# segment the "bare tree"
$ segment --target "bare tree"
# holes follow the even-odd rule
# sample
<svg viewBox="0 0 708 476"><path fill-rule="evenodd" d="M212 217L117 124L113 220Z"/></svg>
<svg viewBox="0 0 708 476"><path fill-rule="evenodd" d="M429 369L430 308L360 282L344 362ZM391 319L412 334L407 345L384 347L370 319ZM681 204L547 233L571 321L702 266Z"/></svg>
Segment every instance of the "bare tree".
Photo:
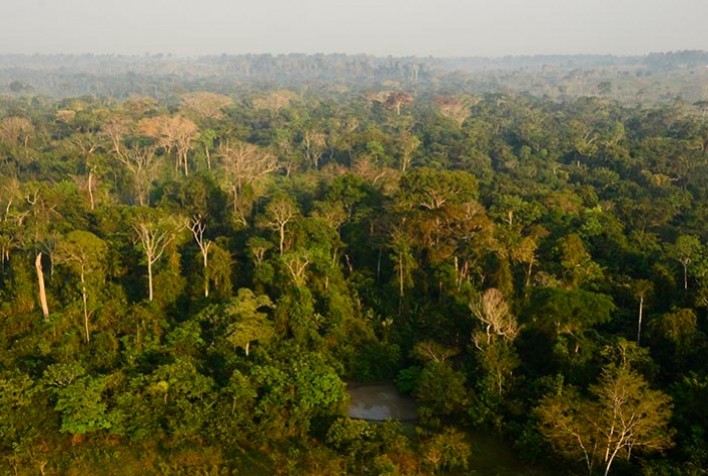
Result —
<svg viewBox="0 0 708 476"><path fill-rule="evenodd" d="M282 259L285 266L289 271L295 285L299 287L304 286L306 277L306 270L310 263L309 258L306 253L296 252L291 252L283 256Z"/></svg>
<svg viewBox="0 0 708 476"><path fill-rule="evenodd" d="M440 96L435 98L434 105L439 114L454 121L461 127L464 122L471 114L470 107L479 102L479 99L469 96L454 97L446 96Z"/></svg>
<svg viewBox="0 0 708 476"><path fill-rule="evenodd" d="M110 144L110 150L121 162L125 160L123 156L124 146L123 141L125 137L131 130L129 123L125 120L120 118L113 118L102 125L101 134L109 140Z"/></svg>
<svg viewBox="0 0 708 476"><path fill-rule="evenodd" d="M224 95L207 92L195 92L186 94L181 97L181 103L182 109L188 112L192 112L201 118L210 119L220 119L224 118L223 109L233 104L232 99Z"/></svg>
<svg viewBox="0 0 708 476"><path fill-rule="evenodd" d="M306 160L311 163L315 169L319 169L319 163L326 149L327 145L326 141L327 137L324 133L313 129L308 129L303 132L303 142L304 152Z"/></svg>
<svg viewBox="0 0 708 476"><path fill-rule="evenodd" d="M194 238L198 245L203 260L204 276L204 296L209 297L209 283L208 264L209 248L211 247L212 241L204 237L204 233L206 229L206 226L200 216L195 216L189 221L188 226Z"/></svg>
<svg viewBox="0 0 708 476"><path fill-rule="evenodd" d="M193 142L197 139L199 130L195 123L179 114L174 116L159 116L151 118L145 118L140 120L137 125L136 130L139 134L154 140L157 146L163 148L168 156L171 155L172 150L176 151L175 168L178 170L181 166L186 176L189 172L188 154L192 147Z"/></svg>
<svg viewBox="0 0 708 476"><path fill-rule="evenodd" d="M287 224L297 216L298 210L297 205L290 197L277 197L270 202L266 208L265 219L263 223L267 227L277 231L279 238L279 252L282 257L285 250L285 242L286 228Z"/></svg>
<svg viewBox="0 0 708 476"><path fill-rule="evenodd" d="M132 176L135 189L135 195L140 206L144 206L148 204L153 174L156 166L155 157L155 148L151 146L146 146L122 150L120 154L115 155L121 163Z"/></svg>
<svg viewBox="0 0 708 476"><path fill-rule="evenodd" d="M418 148L420 146L421 142L416 136L406 131L402 131L399 135L396 142L401 155L401 172L405 173L409 166L410 166L413 154Z"/></svg>
<svg viewBox="0 0 708 476"><path fill-rule="evenodd" d="M15 116L10 116L0 120L0 139L11 144L21 146L27 148L32 135L34 132L34 127L29 119Z"/></svg>
<svg viewBox="0 0 708 476"><path fill-rule="evenodd" d="M254 98L251 102L255 110L268 110L276 113L289 104L292 100L296 98L296 94L294 92L286 90L277 90L266 95Z"/></svg>
<svg viewBox="0 0 708 476"><path fill-rule="evenodd" d="M219 149L219 156L224 166L232 196L234 212L239 219L245 223L245 216L248 211L243 196L246 188L251 186L260 178L272 172L277 170L277 161L274 156L258 146L248 143L238 141L224 143Z"/></svg>
<svg viewBox="0 0 708 476"><path fill-rule="evenodd" d="M558 451L570 457L579 458L584 461L589 474L594 474L596 465L603 466L603 474L607 476L615 460L622 458L629 460L633 453L658 451L672 446L672 433L668 426L672 407L669 397L658 390L652 390L642 376L627 367L613 367L605 368L599 383L590 388L593 399L584 398L569 388L563 388L557 394L546 396L537 410L541 432Z"/></svg>
<svg viewBox="0 0 708 476"><path fill-rule="evenodd" d="M86 170L86 175L85 180L77 180L80 186L84 185L87 191L91 210L95 210L95 201L94 192L96 185L96 171L98 167L94 160L94 155L100 146L98 139L94 134L81 134L74 137L72 142L78 150L83 159Z"/></svg>
<svg viewBox="0 0 708 476"><path fill-rule="evenodd" d="M184 226L180 221L173 218L168 217L161 219L139 219L133 226L135 234L144 253L148 272L148 289L149 301L153 301L154 296L153 285L153 266L163 255L169 244L176 238L177 234Z"/></svg>
<svg viewBox="0 0 708 476"><path fill-rule="evenodd" d="M395 110L397 115L400 116L402 106L413 103L413 98L410 94L403 92L393 92L388 95L384 104L387 108Z"/></svg>
<svg viewBox="0 0 708 476"><path fill-rule="evenodd" d="M402 106L413 103L413 97L409 94L404 92L392 91L381 91L367 95L367 99L372 102L376 102L382 104L385 108L396 110L396 115L400 116Z"/></svg>
<svg viewBox="0 0 708 476"><path fill-rule="evenodd" d="M494 335L499 336L507 340L512 341L517 337L519 331L519 327L515 319L512 315L502 293L497 288L490 288L483 293L478 302L474 302L470 305L470 309L483 326L486 336L486 344L491 344ZM481 345L479 336L475 336L475 344L479 349Z"/></svg>

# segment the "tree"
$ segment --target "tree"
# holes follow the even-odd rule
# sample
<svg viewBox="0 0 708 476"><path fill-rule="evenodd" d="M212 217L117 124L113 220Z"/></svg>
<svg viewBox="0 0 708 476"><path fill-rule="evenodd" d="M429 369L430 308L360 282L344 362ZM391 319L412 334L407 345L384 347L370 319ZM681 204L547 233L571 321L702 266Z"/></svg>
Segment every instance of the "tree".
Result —
<svg viewBox="0 0 708 476"><path fill-rule="evenodd" d="M677 239L674 244L668 247L668 256L682 264L683 268L684 285L684 289L688 290L688 265L700 258L702 251L702 245L700 241L696 236L686 235L680 235Z"/></svg>
<svg viewBox="0 0 708 476"><path fill-rule="evenodd" d="M245 354L249 356L250 344L255 341L264 342L271 339L275 334L274 328L266 313L261 310L273 308L273 304L267 295L256 295L249 289L243 288L238 291L237 297L230 302L225 309L231 323L226 329L226 339L235 346L244 350Z"/></svg>
<svg viewBox="0 0 708 476"><path fill-rule="evenodd" d="M391 92L387 94L386 93L383 103L385 107L395 110L398 117L401 113L401 108L405 105L411 104L414 102L413 97L409 93L403 92Z"/></svg>
<svg viewBox="0 0 708 476"><path fill-rule="evenodd" d="M14 116L9 116L0 120L0 139L14 145L19 145L27 149L30 140L35 130L32 122L25 118Z"/></svg>
<svg viewBox="0 0 708 476"><path fill-rule="evenodd" d="M199 136L198 141L203 147L208 170L212 170L211 153L211 149L214 145L217 138L217 132L213 129L205 129L201 131Z"/></svg>
<svg viewBox="0 0 708 476"><path fill-rule="evenodd" d="M611 366L603 371L599 383L590 387L591 399L585 398L571 388L561 387L558 392L544 397L537 409L540 431L558 451L569 457L578 458L584 461L589 474L593 475L596 465L602 465L604 475L608 475L614 461L619 458L630 459L633 453L658 451L672 446L672 434L668 426L672 408L670 398L660 391L651 389L643 377L626 366Z"/></svg>
<svg viewBox="0 0 708 476"><path fill-rule="evenodd" d="M181 104L183 109L187 112L191 112L204 119L223 119L223 110L234 103L228 96L207 92L195 92L186 94L181 97Z"/></svg>
<svg viewBox="0 0 708 476"><path fill-rule="evenodd" d="M73 144L79 152L83 159L86 176L85 180L77 180L79 183L84 182L89 196L89 201L91 210L95 209L96 202L94 194L96 187L96 172L98 168L98 162L95 157L100 145L99 138L96 134L90 133L78 135L76 135L72 141Z"/></svg>
<svg viewBox="0 0 708 476"><path fill-rule="evenodd" d="M691 308L682 308L662 315L653 321L651 326L652 334L656 333L662 336L680 349L686 349L695 335L698 329L698 325L696 313Z"/></svg>
<svg viewBox="0 0 708 476"><path fill-rule="evenodd" d="M61 431L73 435L81 435L106 429L110 429L112 425L111 417L103 394L106 388L107 378L84 376L65 386L55 389L57 399L55 409L61 416Z"/></svg>
<svg viewBox="0 0 708 476"><path fill-rule="evenodd" d="M156 167L155 156L155 148L151 146L137 146L127 149L114 149L114 153L116 157L130 174L133 181L135 197L139 206L144 206L149 205L151 185Z"/></svg>
<svg viewBox="0 0 708 476"><path fill-rule="evenodd" d="M421 144L421 142L419 138L407 131L402 131L396 139L396 144L401 156L401 172L405 173L410 166L413 154Z"/></svg>
<svg viewBox="0 0 708 476"><path fill-rule="evenodd" d="M312 164L314 169L318 169L320 161L326 149L327 143L327 135L319 130L312 128L308 128L302 132L302 142L306 161Z"/></svg>
<svg viewBox="0 0 708 476"><path fill-rule="evenodd" d="M176 238L177 234L184 227L184 223L180 220L172 216L162 217L150 216L146 212L145 216L138 216L133 224L133 228L135 235L144 254L148 272L148 298L151 303L154 297L153 286L153 266L162 256L170 243Z"/></svg>
<svg viewBox="0 0 708 476"><path fill-rule="evenodd" d="M440 417L448 417L456 415L468 406L469 398L465 374L453 368L449 361L429 361L425 365L418 379L414 394L421 405L418 415L431 426L438 426Z"/></svg>
<svg viewBox="0 0 708 476"><path fill-rule="evenodd" d="M460 128L471 113L470 109L473 104L477 104L479 100L470 96L463 96L458 98L446 96L440 96L435 99L434 104L438 113L445 117L454 121Z"/></svg>
<svg viewBox="0 0 708 476"><path fill-rule="evenodd" d="M642 327L644 306L645 298L653 292L653 283L650 281L641 279L633 282L632 285L632 291L634 295L639 301L637 328L637 344L640 343Z"/></svg>
<svg viewBox="0 0 708 476"><path fill-rule="evenodd" d="M261 96L253 98L251 101L253 108L257 110L268 110L276 113L291 103L297 96L294 92L287 90L277 90Z"/></svg>
<svg viewBox="0 0 708 476"><path fill-rule="evenodd" d="M38 291L39 299L42 310L43 316L45 320L49 317L49 310L48 306L46 293L44 276L42 264L42 253L41 251L36 254L35 261L35 266L38 282Z"/></svg>
<svg viewBox="0 0 708 476"><path fill-rule="evenodd" d="M585 332L597 324L608 322L616 308L610 296L577 289L573 290L549 287L547 288L533 288L531 295L529 313L533 320L533 325L549 334L552 339L556 339L560 336L565 335L569 336L575 341L574 348L575 354L580 350Z"/></svg>
<svg viewBox="0 0 708 476"><path fill-rule="evenodd" d="M515 351L513 345L519 333L520 328L510 310L502 293L497 289L491 288L484 291L477 302L471 302L470 307L473 314L483 327L484 331L474 330L472 338L476 348L480 351L480 363L491 386L495 389L497 398L501 398L507 381L512 377L514 371L520 363Z"/></svg>
<svg viewBox="0 0 708 476"><path fill-rule="evenodd" d="M253 144L240 141L231 141L220 146L218 153L224 167L232 196L234 213L246 225L246 216L250 210L245 196L247 191L252 188L256 181L277 169L277 162L275 157L260 147Z"/></svg>
<svg viewBox="0 0 708 476"><path fill-rule="evenodd" d="M491 344L493 337L497 336L506 340L511 341L515 340L519 332L519 327L515 319L511 314L503 295L498 289L490 288L485 291L480 297L479 301L470 304L470 308L475 316L483 326L486 337L486 344ZM475 344L479 347L482 343L478 335L475 339Z"/></svg>
<svg viewBox="0 0 708 476"><path fill-rule="evenodd" d="M582 240L577 234L570 234L559 241L559 246L561 253L561 264L564 269L566 277L569 287L574 288L599 279L602 275L602 271L598 264L593 261Z"/></svg>
<svg viewBox="0 0 708 476"><path fill-rule="evenodd" d="M136 130L139 134L154 140L157 146L165 149L168 156L172 150L176 150L176 160L175 164L177 171L181 166L185 175L189 174L188 154L192 147L192 143L199 137L199 129L192 121L180 115L173 116L159 116L141 119L137 125Z"/></svg>
<svg viewBox="0 0 708 476"><path fill-rule="evenodd" d="M200 216L195 216L189 221L188 226L200 250L202 257L204 272L204 296L209 298L209 288L208 265L209 249L212 245L212 241L204 237L204 233L206 230L206 226L203 220Z"/></svg>
<svg viewBox="0 0 708 476"><path fill-rule="evenodd" d="M109 150L120 159L123 161L121 157L124 147L124 140L131 130L131 124L126 120L119 117L113 117L101 125L101 134L109 143Z"/></svg>
<svg viewBox="0 0 708 476"><path fill-rule="evenodd" d="M392 256L397 277L398 285L399 298L403 298L405 293L405 289L413 285L413 272L418 266L412 251L412 245L410 237L403 231L397 229L392 232L390 238L391 241L389 245L393 253Z"/></svg>
<svg viewBox="0 0 708 476"><path fill-rule="evenodd" d="M295 436L305 436L310 429L311 421L314 417L325 417L340 416L342 412L342 405L346 397L345 386L335 370L321 353L304 351L300 347L296 352L291 346L281 359L272 359L267 363L253 366L252 380L257 386L259 398L254 413L259 422L259 426L265 431L269 438L277 440Z"/></svg>
<svg viewBox="0 0 708 476"><path fill-rule="evenodd" d="M57 259L64 263L79 275L83 309L85 337L87 344L90 340L89 318L93 311L91 307L95 298L94 294L89 294L90 287L96 290L104 278L104 272L105 262L108 251L106 243L92 233L81 230L76 230L71 232L58 244Z"/></svg>
<svg viewBox="0 0 708 476"><path fill-rule="evenodd" d="M462 474L467 470L469 457L471 450L470 444L467 440L467 436L464 432L451 428L447 428L441 433L433 435L426 443L424 452L422 456L425 463L430 466L435 474L442 471L449 472L456 472L458 469Z"/></svg>
<svg viewBox="0 0 708 476"><path fill-rule="evenodd" d="M298 215L298 207L295 201L291 198L287 196L278 196L272 200L267 206L265 211L265 215L262 223L266 227L276 230L279 238L279 252L281 256L285 253L286 226Z"/></svg>
<svg viewBox="0 0 708 476"><path fill-rule="evenodd" d="M409 171L400 179L401 194L400 198L403 203L413 208L418 208L430 210L436 210L447 204L461 204L477 198L477 181L474 175L460 171L440 171L428 168L418 168Z"/></svg>

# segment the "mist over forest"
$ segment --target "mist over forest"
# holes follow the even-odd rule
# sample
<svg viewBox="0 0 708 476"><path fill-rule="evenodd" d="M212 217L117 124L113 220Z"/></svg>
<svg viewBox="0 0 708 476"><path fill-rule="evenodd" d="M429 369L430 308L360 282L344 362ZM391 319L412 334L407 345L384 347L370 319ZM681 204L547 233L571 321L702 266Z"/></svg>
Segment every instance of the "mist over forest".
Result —
<svg viewBox="0 0 708 476"><path fill-rule="evenodd" d="M644 103L678 98L691 102L708 99L708 53L701 51L681 51L640 56L587 55L554 55L452 58L384 57L339 54L227 55L187 58L161 54L137 56L105 55L0 55L0 92L45 95L57 98L90 95L97 97L109 96L121 99L140 93L161 99L173 98L182 92L205 90L222 93L241 93L257 89L297 88L304 91L309 88L346 88L353 93L390 82L424 93L503 93L512 92L556 99L574 98L584 96L602 96L617 100Z"/></svg>

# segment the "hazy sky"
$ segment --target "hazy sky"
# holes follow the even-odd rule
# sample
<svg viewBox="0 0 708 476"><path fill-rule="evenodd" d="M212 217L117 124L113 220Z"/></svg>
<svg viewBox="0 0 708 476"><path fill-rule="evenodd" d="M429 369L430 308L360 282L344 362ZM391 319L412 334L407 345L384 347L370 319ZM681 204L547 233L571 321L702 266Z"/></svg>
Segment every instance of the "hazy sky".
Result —
<svg viewBox="0 0 708 476"><path fill-rule="evenodd" d="M600 53L633 54L684 49L708 49L708 0L121 0L0 0L0 53L172 53L182 55L225 53L254 53L323 52L368 53L380 55L493 56L513 54L562 53Z"/></svg>

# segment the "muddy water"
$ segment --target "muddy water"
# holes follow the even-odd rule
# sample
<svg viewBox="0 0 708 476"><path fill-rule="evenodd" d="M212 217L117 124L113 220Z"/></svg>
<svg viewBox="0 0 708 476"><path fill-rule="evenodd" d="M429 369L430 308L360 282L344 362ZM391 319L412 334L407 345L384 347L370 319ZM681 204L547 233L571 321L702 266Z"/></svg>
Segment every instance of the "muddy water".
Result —
<svg viewBox="0 0 708 476"><path fill-rule="evenodd" d="M350 384L347 389L350 397L349 416L353 418L374 421L381 421L389 419L404 421L413 421L417 419L417 406L412 398L401 395L392 383L382 383L378 384Z"/></svg>

